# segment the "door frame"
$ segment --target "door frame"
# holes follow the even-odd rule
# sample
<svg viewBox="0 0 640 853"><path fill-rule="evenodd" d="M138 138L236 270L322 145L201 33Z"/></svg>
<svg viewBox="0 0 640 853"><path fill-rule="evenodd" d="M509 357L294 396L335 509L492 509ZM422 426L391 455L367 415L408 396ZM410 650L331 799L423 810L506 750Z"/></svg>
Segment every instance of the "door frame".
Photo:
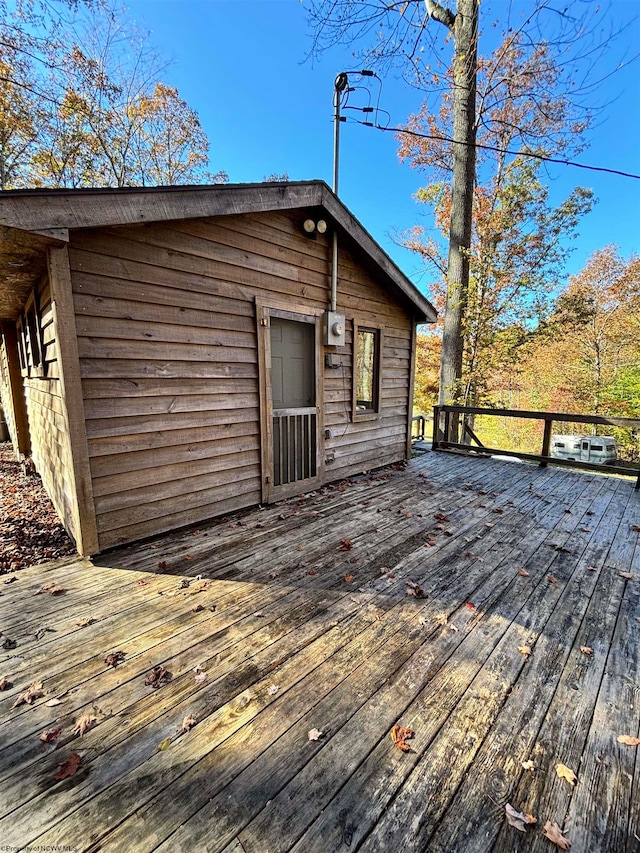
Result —
<svg viewBox="0 0 640 853"><path fill-rule="evenodd" d="M256 312L260 406L261 480L262 502L267 503L282 499L314 489L324 482L324 401L323 397L324 377L324 355L322 331L322 317L324 309L272 298L265 300L256 298ZM272 394L270 317L312 324L315 330L316 467L316 477L279 486L273 486L273 403Z"/></svg>

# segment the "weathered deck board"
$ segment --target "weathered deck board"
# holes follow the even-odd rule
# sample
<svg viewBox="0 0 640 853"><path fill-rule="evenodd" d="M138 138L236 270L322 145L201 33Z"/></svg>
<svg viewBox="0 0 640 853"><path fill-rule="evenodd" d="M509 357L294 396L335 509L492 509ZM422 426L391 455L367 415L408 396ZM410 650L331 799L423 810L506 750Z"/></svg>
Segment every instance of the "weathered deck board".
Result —
<svg viewBox="0 0 640 853"><path fill-rule="evenodd" d="M565 825L576 850L637 850L638 749L616 743L617 733L636 735L640 727L638 539L640 500L630 481L446 454L429 454L401 468L363 477L313 494L106 554L94 566L81 559L19 572L17 582L0 586L0 629L19 645L1 652L0 668L14 686L0 695L0 836L7 845L76 845L78 850L311 851L350 850L549 850L539 826L549 819ZM541 824L521 835L504 822L505 802L536 814ZM411 753L400 753L388 735L396 721L415 730ZM30 705L10 708L17 695L34 680L43 680L45 696ZM144 684L145 675L159 663L174 673L170 683L156 690ZM57 783L53 775L74 750L83 761L75 776ZM555 776L558 761L571 766L579 776L575 789ZM72 733L76 719L93 712L98 724L81 737ZM54 580L68 590L59 597L32 594ZM106 654L125 650L126 660L114 669L104 663ZM56 743L44 744L38 735L47 728L63 729ZM420 584L427 598L408 597L406 580ZM199 721L188 733L179 731L189 713ZM209 674L204 684L195 681L196 664ZM326 733L311 743L306 732L317 727ZM537 769L527 772L520 763L530 757ZM45 703L55 695L64 701L54 708ZM85 628L77 623L88 616L97 620Z"/></svg>

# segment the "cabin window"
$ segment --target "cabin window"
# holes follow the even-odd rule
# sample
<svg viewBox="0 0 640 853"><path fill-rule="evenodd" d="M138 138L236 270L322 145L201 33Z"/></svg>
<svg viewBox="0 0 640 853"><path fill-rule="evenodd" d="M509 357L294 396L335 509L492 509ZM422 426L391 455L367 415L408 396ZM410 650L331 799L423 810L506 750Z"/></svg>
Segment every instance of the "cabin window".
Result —
<svg viewBox="0 0 640 853"><path fill-rule="evenodd" d="M556 442L554 446L557 448L565 448L565 444L561 442Z"/></svg>
<svg viewBox="0 0 640 853"><path fill-rule="evenodd" d="M23 314L16 324L18 343L18 348L22 375L44 377L44 365L41 320L37 295L34 290L27 301Z"/></svg>
<svg viewBox="0 0 640 853"><path fill-rule="evenodd" d="M354 418L379 414L380 409L381 356L382 336L381 328L361 327L354 324L354 365L353 412Z"/></svg>
<svg viewBox="0 0 640 853"><path fill-rule="evenodd" d="M598 445L592 444L591 446L591 450L594 451L603 451L603 449L604 449L602 445Z"/></svg>
<svg viewBox="0 0 640 853"><path fill-rule="evenodd" d="M615 444L609 444L611 445L607 445L607 451L615 451L616 449L616 448Z"/></svg>

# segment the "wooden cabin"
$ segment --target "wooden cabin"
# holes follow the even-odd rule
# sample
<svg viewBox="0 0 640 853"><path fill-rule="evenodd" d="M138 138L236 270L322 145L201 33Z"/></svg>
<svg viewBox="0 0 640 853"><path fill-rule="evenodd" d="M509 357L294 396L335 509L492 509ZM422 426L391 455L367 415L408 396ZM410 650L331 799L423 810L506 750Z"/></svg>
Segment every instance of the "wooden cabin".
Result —
<svg viewBox="0 0 640 853"><path fill-rule="evenodd" d="M30 455L58 512L81 554L90 554L246 507L301 493L352 474L406 458L409 454L416 324L435 321L434 309L322 181L301 183L89 190L12 191L0 193L0 318L3 327L0 360L2 403L16 453Z"/></svg>

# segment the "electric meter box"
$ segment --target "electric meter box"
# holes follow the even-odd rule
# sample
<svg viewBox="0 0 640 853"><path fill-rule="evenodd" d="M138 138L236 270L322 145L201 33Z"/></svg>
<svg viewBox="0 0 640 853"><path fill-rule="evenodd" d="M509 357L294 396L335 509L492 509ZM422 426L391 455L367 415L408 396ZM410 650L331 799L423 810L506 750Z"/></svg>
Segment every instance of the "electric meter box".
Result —
<svg viewBox="0 0 640 853"><path fill-rule="evenodd" d="M345 316L336 312L328 311L323 314L323 323L324 345L329 346L345 346Z"/></svg>

